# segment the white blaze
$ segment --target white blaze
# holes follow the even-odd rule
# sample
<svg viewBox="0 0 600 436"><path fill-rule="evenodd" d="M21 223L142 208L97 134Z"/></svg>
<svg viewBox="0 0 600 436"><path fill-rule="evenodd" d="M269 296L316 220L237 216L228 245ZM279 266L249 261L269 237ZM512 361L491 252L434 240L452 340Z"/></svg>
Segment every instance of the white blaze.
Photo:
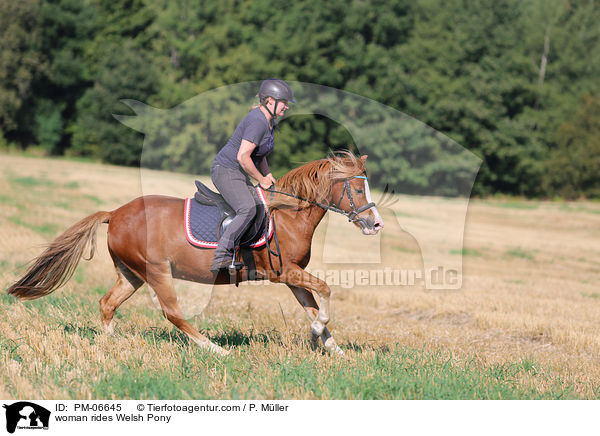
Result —
<svg viewBox="0 0 600 436"><path fill-rule="evenodd" d="M370 191L368 181L365 177L364 181L365 185L365 193L368 204L369 203L373 202ZM375 222L380 222L380 223L383 228L383 220L378 212L376 207L374 206L370 209L373 213L375 218Z"/></svg>

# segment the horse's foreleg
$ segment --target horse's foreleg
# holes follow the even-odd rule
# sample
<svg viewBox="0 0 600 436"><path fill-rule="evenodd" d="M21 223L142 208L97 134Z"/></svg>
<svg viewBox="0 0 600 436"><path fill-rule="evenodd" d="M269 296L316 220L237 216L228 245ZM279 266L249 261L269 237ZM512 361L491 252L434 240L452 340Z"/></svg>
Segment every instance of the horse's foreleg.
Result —
<svg viewBox="0 0 600 436"><path fill-rule="evenodd" d="M319 308L311 292L304 288L301 288L296 286L288 285L291 290L298 301L303 307L310 321L314 321L318 314ZM343 350L339 347L326 326L325 326L321 335L320 336L326 349L337 354L344 354ZM313 342L317 341L319 337L311 330L311 338Z"/></svg>
<svg viewBox="0 0 600 436"><path fill-rule="evenodd" d="M294 265L293 267L285 270L279 280L289 285L304 288L316 292L320 298L318 311L311 325L311 332L317 336L321 336L330 317L330 290L328 286L325 282L305 271L298 266Z"/></svg>
<svg viewBox="0 0 600 436"><path fill-rule="evenodd" d="M148 265L147 270L147 279L149 284L155 292L161 306L163 313L167 319L184 333L195 343L202 348L207 349L221 355L226 355L230 352L212 342L186 321L177 301L175 290L172 283L172 276L170 270L170 266L168 262L163 265Z"/></svg>
<svg viewBox="0 0 600 436"><path fill-rule="evenodd" d="M104 327L107 333L112 335L114 333L113 318L115 312L119 306L135 293L135 291L141 287L144 282L116 260L115 265L117 273L117 282L100 301L100 310Z"/></svg>

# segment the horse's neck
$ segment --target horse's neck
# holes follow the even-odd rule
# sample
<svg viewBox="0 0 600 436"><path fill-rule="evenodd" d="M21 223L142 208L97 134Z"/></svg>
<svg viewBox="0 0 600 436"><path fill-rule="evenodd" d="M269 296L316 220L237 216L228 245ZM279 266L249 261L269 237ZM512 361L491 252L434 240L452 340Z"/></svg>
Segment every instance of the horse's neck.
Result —
<svg viewBox="0 0 600 436"><path fill-rule="evenodd" d="M312 206L298 210L289 210L283 209L280 211L282 220L284 220L286 228L297 234L297 238L304 236L308 236L311 240L315 230L323 218L326 212L325 210L317 206Z"/></svg>

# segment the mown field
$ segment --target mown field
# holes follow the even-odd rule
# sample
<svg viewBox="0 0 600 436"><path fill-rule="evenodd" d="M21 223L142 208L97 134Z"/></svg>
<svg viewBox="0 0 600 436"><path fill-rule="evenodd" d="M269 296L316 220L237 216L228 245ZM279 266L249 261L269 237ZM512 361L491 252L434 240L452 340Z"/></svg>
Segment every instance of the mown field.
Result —
<svg viewBox="0 0 600 436"><path fill-rule="evenodd" d="M162 193L185 197L193 195L193 176L135 170L83 162L0 155L0 398L61 399L162 399L542 399L597 398L600 394L600 334L597 327L600 316L600 204L589 202L537 202L514 199L471 200L465 233L463 289L455 291L429 291L420 286L333 286L331 331L347 356L329 356L321 348L313 349L308 340L309 321L289 290L281 285L202 286L181 288L181 303L194 324L220 345L233 351L228 357L218 357L198 349L157 312L150 288L144 287L117 312L114 337L103 333L97 304L116 278L106 247L106 225L98 231L98 250L92 262L82 262L71 281L52 295L26 304L6 295L4 290L25 270L26 263L41 252L41 248L73 223L98 210L111 210L143 193ZM392 254L406 268L419 268L422 263L418 242L401 228L402 220L422 221L434 233L443 231L454 202L401 197L383 213L386 223L381 256ZM348 258L363 253L374 244L349 224L330 226L326 219L315 234L312 269L327 269L327 252L346 253ZM462 254L451 250L443 254L451 259Z"/></svg>

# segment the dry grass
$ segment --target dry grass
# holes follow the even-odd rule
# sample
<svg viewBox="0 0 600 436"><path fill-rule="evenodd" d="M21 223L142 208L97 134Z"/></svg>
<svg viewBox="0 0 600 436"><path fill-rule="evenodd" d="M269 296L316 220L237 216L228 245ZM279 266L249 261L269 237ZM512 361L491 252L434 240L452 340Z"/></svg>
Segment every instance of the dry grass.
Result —
<svg viewBox="0 0 600 436"><path fill-rule="evenodd" d="M396 345L447 353L458 365L474 362L483 369L507 362L523 362L530 367L518 375L522 383L543 392L560 383L571 386L578 396L591 399L600 384L600 336L596 325L600 315L600 293L597 289L600 259L600 205L590 202L564 203L503 200L475 200L471 201L465 230L464 285L459 291L427 291L421 286L355 286L350 289L333 287L331 332L348 352L349 363L359 359L351 347L362 348L367 355ZM50 303L14 304L5 295L0 301L0 366L4 369L0 378L0 398L92 398L92 387L106 373L128 365L167 368L182 361L182 348L189 351L191 362L207 375L205 389L215 397L227 397L231 378L216 360L194 357L191 348L154 309L150 291L145 287L120 309L115 338L102 335L96 302L116 278L106 249L105 226L98 233L98 253L92 262L83 262L71 283L48 298ZM40 247L79 219L98 210L111 210L143 193L161 193L183 197L193 195L193 177L149 171L131 169L65 161L0 155L0 289L5 289L23 270L22 266L42 251ZM203 313L195 320L204 330L228 343L244 343L244 356L253 366L285 357L307 359L324 370L340 363L307 348L304 338L309 326L302 310L285 286L248 284L235 287L216 287L207 309L211 287L183 289L181 300L189 316ZM319 228L314 238L314 256L308 269L377 268L376 264L356 264L377 259L372 253L380 248L383 261L410 269L423 266L417 239L402 230L402 223L417 221L432 238L447 231L456 202L403 197L383 215L387 225L380 239L363 237L358 230L330 215ZM306 398L306 390L287 391L290 398ZM236 396L253 395L237 386ZM457 253L438 253L452 261ZM343 259L345 264L331 265L332 259ZM270 395L278 396L275 386Z"/></svg>

